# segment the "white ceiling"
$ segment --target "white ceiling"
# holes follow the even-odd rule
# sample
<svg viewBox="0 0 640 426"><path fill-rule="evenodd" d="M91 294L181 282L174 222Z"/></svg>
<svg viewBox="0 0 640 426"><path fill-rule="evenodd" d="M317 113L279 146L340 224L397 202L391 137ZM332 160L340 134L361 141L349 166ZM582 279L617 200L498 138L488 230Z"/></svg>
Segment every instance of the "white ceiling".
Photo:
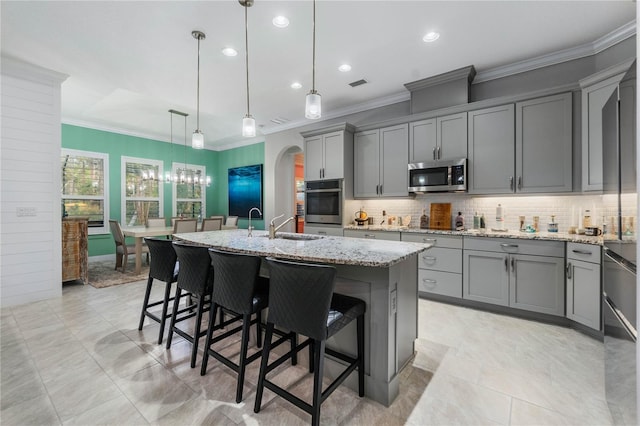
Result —
<svg viewBox="0 0 640 426"><path fill-rule="evenodd" d="M241 142L241 121L246 112L244 45L244 10L236 0L200 1L1 1L1 53L69 75L62 87L62 121L169 141L170 135L169 108L189 113L187 134L195 130L197 43L190 32L197 28L207 36L201 43L201 84L200 127L205 134L206 148L215 149ZM636 3L629 1L487 1L339 1L317 0L317 35L316 88L322 96L323 118L337 115L356 105L381 104L402 98L408 94L403 84L473 64L480 73L518 61L593 42L636 19ZM311 89L312 4L310 0L286 1L257 0L249 12L249 35L251 110L263 135L310 121L304 118L305 94ZM286 15L292 23L285 29L277 29L271 22L274 15ZM423 43L422 36L432 30L442 33L437 43ZM222 47L235 47L240 54L232 58L221 55ZM370 83L353 89L348 84L363 77ZM336 68L345 61L353 67L349 73L340 73ZM297 91L290 88L292 81L299 81L303 87ZM270 121L276 118L289 120L281 126Z"/></svg>

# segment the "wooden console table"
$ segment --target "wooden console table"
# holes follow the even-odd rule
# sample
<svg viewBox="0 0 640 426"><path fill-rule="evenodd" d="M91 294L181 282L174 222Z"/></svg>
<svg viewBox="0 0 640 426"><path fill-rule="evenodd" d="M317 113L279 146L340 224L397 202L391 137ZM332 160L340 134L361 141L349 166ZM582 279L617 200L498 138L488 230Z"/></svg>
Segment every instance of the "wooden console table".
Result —
<svg viewBox="0 0 640 426"><path fill-rule="evenodd" d="M84 284L88 284L88 218L84 217L62 218L62 282L74 280L81 280Z"/></svg>

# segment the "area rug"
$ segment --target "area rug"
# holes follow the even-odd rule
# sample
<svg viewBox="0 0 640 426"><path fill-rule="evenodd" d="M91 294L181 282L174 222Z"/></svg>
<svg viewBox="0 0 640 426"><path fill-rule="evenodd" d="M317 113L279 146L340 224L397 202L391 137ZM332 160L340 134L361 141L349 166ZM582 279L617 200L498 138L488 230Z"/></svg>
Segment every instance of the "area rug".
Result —
<svg viewBox="0 0 640 426"><path fill-rule="evenodd" d="M148 279L149 267L144 260L140 274L135 273L135 262L128 262L126 272L122 273L120 269L114 271L115 263L115 259L110 261L103 261L89 262L88 268L89 284L96 288L103 288Z"/></svg>

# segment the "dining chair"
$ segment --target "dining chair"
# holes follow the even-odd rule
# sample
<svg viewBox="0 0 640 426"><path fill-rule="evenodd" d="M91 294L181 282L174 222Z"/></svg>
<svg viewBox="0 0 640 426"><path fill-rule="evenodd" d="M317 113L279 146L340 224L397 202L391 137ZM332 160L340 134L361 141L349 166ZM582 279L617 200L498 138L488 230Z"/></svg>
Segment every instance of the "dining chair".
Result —
<svg viewBox="0 0 640 426"><path fill-rule="evenodd" d="M237 226L238 220L238 216L228 216L226 219L225 226Z"/></svg>
<svg viewBox="0 0 640 426"><path fill-rule="evenodd" d="M183 219L175 220L173 234L182 233L197 232L197 219L193 218L194 219Z"/></svg>
<svg viewBox="0 0 640 426"><path fill-rule="evenodd" d="M135 245L127 245L119 222L115 220L109 220L110 228L116 247L116 264L114 269L116 270L121 266L123 274L125 272L129 254L135 254ZM149 263L149 250L147 244L142 244L142 253L146 253L147 263Z"/></svg>
<svg viewBox="0 0 640 426"><path fill-rule="evenodd" d="M364 316L366 308L365 302L357 298L334 293L336 274L334 267L324 265L299 263L267 258L270 274L267 326L253 412L259 413L261 406L264 387L310 414L312 418L312 425L319 426L321 405L353 371L358 370L358 393L360 397L364 396ZM314 374L313 380L312 403L307 403L286 389L267 379L266 375L307 345L309 349L309 372ZM273 332L275 326L309 337L304 341L273 362L269 363ZM354 320L357 324L356 337L357 356L354 356L325 347L326 341ZM325 354L343 361L345 367L342 373L323 391L323 375Z"/></svg>
<svg viewBox="0 0 640 426"><path fill-rule="evenodd" d="M149 218L148 217L146 226L149 227L166 227L166 222L164 218L164 217L160 218Z"/></svg>
<svg viewBox="0 0 640 426"><path fill-rule="evenodd" d="M221 230L222 224L222 219L218 218L204 218L202 222L201 229L201 231L214 231Z"/></svg>

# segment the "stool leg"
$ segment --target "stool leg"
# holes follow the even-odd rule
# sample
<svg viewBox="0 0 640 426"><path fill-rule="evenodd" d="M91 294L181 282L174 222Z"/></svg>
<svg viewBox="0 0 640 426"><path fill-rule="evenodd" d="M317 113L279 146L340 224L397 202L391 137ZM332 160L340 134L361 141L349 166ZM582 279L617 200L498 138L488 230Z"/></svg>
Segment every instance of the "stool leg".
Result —
<svg viewBox="0 0 640 426"><path fill-rule="evenodd" d="M364 397L364 314L357 317L357 338L358 374L358 392L360 397Z"/></svg>
<svg viewBox="0 0 640 426"><path fill-rule="evenodd" d="M201 376L204 376L206 373L209 355L209 350L214 330L214 326L218 305L212 302L210 306L208 326L206 339L205 344L201 369Z"/></svg>
<svg viewBox="0 0 640 426"><path fill-rule="evenodd" d="M308 347L309 355L309 373L313 373L315 364L314 361L314 356L315 340L311 339Z"/></svg>
<svg viewBox="0 0 640 426"><path fill-rule="evenodd" d="M264 384L270 351L272 337L274 326L272 323L267 323L265 338L264 344L262 352L261 363L254 407L254 412L257 413L261 410L261 402L264 388Z"/></svg>
<svg viewBox="0 0 640 426"><path fill-rule="evenodd" d="M176 290L176 294L174 299L174 303L172 313L167 340L166 349L170 349L171 345L173 333L173 330L175 326L176 318L180 300L181 294L181 288L177 286Z"/></svg>
<svg viewBox="0 0 640 426"><path fill-rule="evenodd" d="M138 330L142 330L145 317L145 313L146 313L149 301L150 294L153 281L153 277L149 276L146 288L145 293L139 324Z"/></svg>
<svg viewBox="0 0 640 426"><path fill-rule="evenodd" d="M312 426L319 426L320 414L320 409L322 401L322 386L324 359L325 341L315 341L314 360L316 367L314 373L313 395L312 410Z"/></svg>
<svg viewBox="0 0 640 426"><path fill-rule="evenodd" d="M298 342L298 337L297 333L293 332L291 332L290 340L291 348L292 352L294 348L297 348ZM297 352L294 352L291 358L291 364L293 365L297 365Z"/></svg>
<svg viewBox="0 0 640 426"><path fill-rule="evenodd" d="M248 343L250 331L251 314L243 314L243 326L242 331L241 350L239 360L239 364L236 395L236 403L240 403L242 400L242 396L243 388L246 366L246 362L248 347Z"/></svg>
<svg viewBox="0 0 640 426"><path fill-rule="evenodd" d="M256 327L257 334L256 339L256 344L258 348L262 348L262 322L261 324L262 316L262 310L259 310L256 314L256 320L257 318Z"/></svg>
<svg viewBox="0 0 640 426"><path fill-rule="evenodd" d="M195 367L200 332L201 330L201 322L204 309L204 295L198 297L196 320L194 328L193 342L192 346L191 365L190 363L191 369Z"/></svg>
<svg viewBox="0 0 640 426"><path fill-rule="evenodd" d="M164 300L163 302L162 313L160 324L160 328L159 335L158 344L162 344L162 343L167 316L168 306L170 298L171 286L171 282L167 283L166 282Z"/></svg>

